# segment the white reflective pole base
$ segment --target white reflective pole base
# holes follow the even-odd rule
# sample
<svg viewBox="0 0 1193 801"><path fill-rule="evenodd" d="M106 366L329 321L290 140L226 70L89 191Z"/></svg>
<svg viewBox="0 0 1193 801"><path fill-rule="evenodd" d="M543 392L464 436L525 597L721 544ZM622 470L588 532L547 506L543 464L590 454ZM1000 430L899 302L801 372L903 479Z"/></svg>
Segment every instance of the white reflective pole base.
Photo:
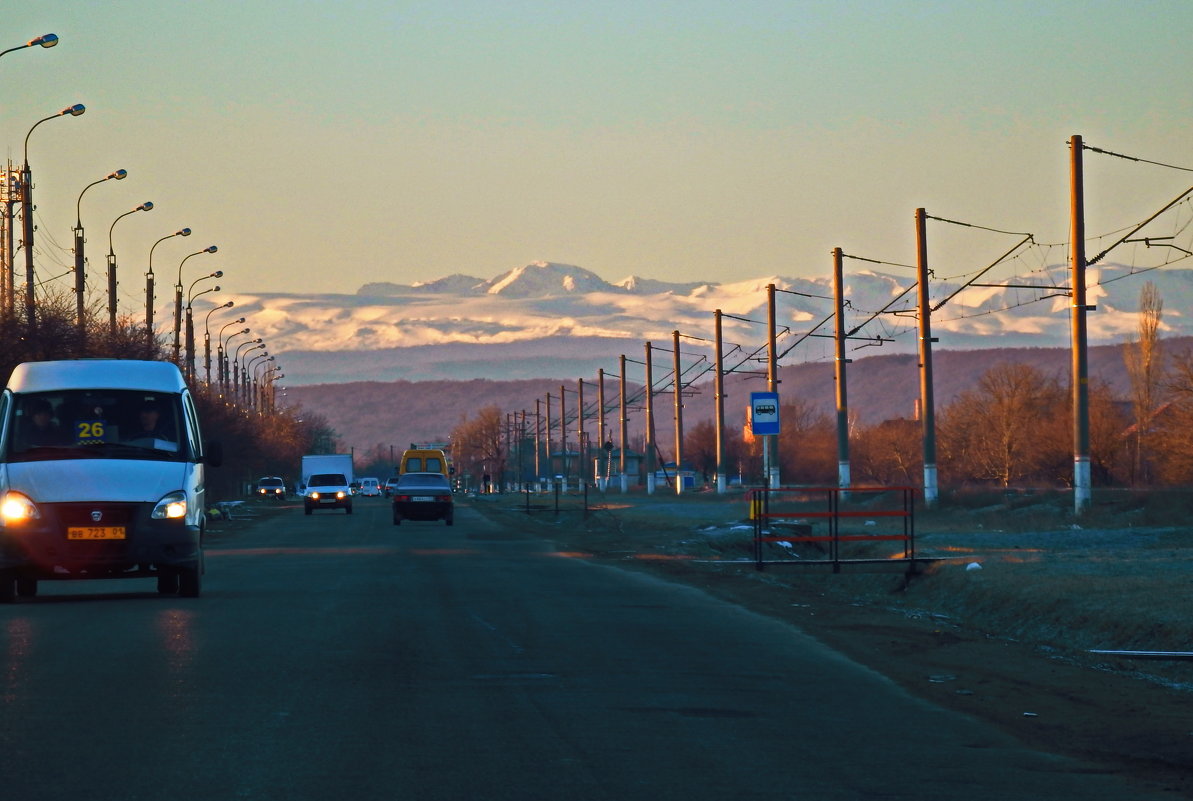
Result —
<svg viewBox="0 0 1193 801"><path fill-rule="evenodd" d="M1088 511L1092 502L1091 485L1091 468L1089 456L1076 456L1074 462L1074 513L1080 515Z"/></svg>
<svg viewBox="0 0 1193 801"><path fill-rule="evenodd" d="M924 466L924 489L923 487L925 505L929 508L935 508L937 501L938 494L937 487L937 466L934 464Z"/></svg>

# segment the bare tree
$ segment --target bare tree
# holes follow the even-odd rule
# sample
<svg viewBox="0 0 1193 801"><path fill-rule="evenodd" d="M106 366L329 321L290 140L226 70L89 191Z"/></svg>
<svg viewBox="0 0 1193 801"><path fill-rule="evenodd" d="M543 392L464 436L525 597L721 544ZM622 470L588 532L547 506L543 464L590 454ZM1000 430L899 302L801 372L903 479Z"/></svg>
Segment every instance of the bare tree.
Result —
<svg viewBox="0 0 1193 801"><path fill-rule="evenodd" d="M835 484L837 467L835 423L825 414L816 410L810 402L799 399L782 403L780 413L782 429L779 439L779 457L782 475L786 483L809 484Z"/></svg>
<svg viewBox="0 0 1193 801"><path fill-rule="evenodd" d="M922 429L919 421L908 419L891 419L873 426L863 427L857 431L851 453L852 466L856 471L856 480L879 485L915 485L922 474Z"/></svg>
<svg viewBox="0 0 1193 801"><path fill-rule="evenodd" d="M1005 487L1022 480L1051 477L1052 469L1064 456L1064 436L1058 436L1066 419L1056 411L1065 408L1065 392L1056 379L1047 377L1037 369L1024 363L1000 363L983 374L976 390L963 393L942 410L938 418L938 462L944 470L963 480L993 481Z"/></svg>
<svg viewBox="0 0 1193 801"><path fill-rule="evenodd" d="M1151 441L1157 445L1152 454L1156 461L1157 479L1167 485L1186 485L1193 482L1193 351L1186 350L1175 355L1172 361L1172 369L1164 384L1165 391L1169 392L1172 400L1165 413L1154 420L1154 435ZM1158 443L1163 443L1163 447L1158 447Z"/></svg>
<svg viewBox="0 0 1193 801"><path fill-rule="evenodd" d="M506 451L503 440L504 415L498 406L488 406L479 410L476 417L462 421L451 433L452 458L458 472L473 476L478 485L483 475L487 474L495 478L505 471Z"/></svg>
<svg viewBox="0 0 1193 801"><path fill-rule="evenodd" d="M1147 484L1151 482L1152 473L1147 456L1157 409L1163 402L1164 367L1160 332L1163 302L1155 285L1150 281L1145 283L1140 292L1138 327L1138 336L1127 343L1123 353L1131 385L1131 394L1134 416L1132 462L1132 484Z"/></svg>

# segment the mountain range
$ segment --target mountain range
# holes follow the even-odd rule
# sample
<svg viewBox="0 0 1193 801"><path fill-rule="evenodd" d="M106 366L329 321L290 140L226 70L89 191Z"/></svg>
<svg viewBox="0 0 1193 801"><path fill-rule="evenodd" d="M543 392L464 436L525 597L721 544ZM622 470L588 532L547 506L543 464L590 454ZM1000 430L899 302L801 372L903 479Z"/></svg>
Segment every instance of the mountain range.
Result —
<svg viewBox="0 0 1193 801"><path fill-rule="evenodd" d="M726 360L747 359L766 342L767 285L775 285L779 351L785 364L834 360L832 278L794 278L772 275L726 282L666 282L632 276L612 283L579 266L541 261L518 267L488 280L458 273L425 283L370 282L351 293L263 293L234 295L235 308L276 359L289 386L369 380L572 379L617 371L619 354L641 360L645 342L670 350L674 330L682 334L681 358L685 364L711 358L714 310L722 310ZM939 348L962 350L995 347L1068 347L1070 336L1068 272L1065 264L1039 266L1019 278L984 276L982 281L931 280L932 329ZM1193 270L1107 263L1087 270L1088 335L1091 346L1121 344L1138 330L1139 293L1145 281L1155 283L1164 302L1162 332L1169 337L1193 335ZM849 354L914 353L917 344L915 270L896 275L866 269L845 273L845 328L854 332L848 343Z"/></svg>

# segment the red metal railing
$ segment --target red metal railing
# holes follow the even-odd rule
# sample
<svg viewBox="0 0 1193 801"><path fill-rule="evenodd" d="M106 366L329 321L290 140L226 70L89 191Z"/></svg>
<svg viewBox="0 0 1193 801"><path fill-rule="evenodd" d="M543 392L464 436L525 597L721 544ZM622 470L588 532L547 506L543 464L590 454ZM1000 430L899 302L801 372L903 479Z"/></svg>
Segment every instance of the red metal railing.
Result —
<svg viewBox="0 0 1193 801"><path fill-rule="evenodd" d="M754 558L758 569L775 564L832 564L837 573L842 563L915 561L914 526L914 500L916 489L912 487L784 487L779 489L757 488L750 490L750 506L754 532ZM899 541L903 548L902 556L895 554L884 557L853 556L842 553L842 543ZM824 554L824 558L767 558L767 545L775 543L811 543ZM880 520L895 521L894 527L878 527L873 531L857 531L849 524L858 519L867 521L863 528ZM777 531L784 523L793 524L789 532Z"/></svg>

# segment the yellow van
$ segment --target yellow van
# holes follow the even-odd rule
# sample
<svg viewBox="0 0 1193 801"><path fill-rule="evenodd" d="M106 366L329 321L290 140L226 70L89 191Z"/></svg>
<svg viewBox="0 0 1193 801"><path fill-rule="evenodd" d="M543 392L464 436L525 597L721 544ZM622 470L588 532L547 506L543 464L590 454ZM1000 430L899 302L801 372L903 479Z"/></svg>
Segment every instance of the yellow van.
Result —
<svg viewBox="0 0 1193 801"><path fill-rule="evenodd" d="M449 475L449 463L445 452L441 449L429 449L415 448L404 450L400 464L400 473L421 472L439 473L445 475Z"/></svg>

